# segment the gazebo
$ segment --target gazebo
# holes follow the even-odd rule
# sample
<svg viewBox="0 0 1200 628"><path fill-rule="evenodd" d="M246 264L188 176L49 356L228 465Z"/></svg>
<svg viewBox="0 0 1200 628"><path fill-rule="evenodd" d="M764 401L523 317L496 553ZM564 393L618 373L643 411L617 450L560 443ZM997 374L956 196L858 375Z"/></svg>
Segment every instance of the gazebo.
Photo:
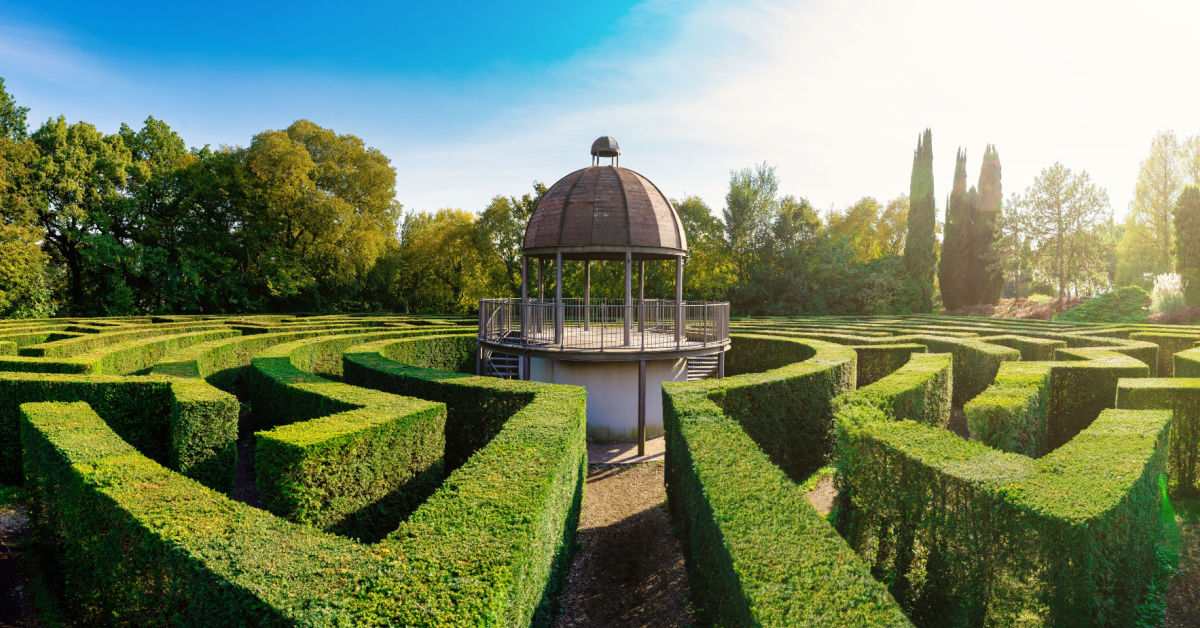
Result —
<svg viewBox="0 0 1200 628"><path fill-rule="evenodd" d="M588 390L588 436L594 440L626 440L636 437L643 452L646 437L663 433L659 390L663 382L723 376L725 352L729 346L729 305L724 302L684 302L682 298L683 272L688 247L679 216L665 195L642 174L618 166L620 148L612 137L601 137L592 144L592 166L568 174L551 186L539 202L525 229L522 264L522 293L520 299L485 299L480 301L477 367L480 374L586 386ZM591 295L591 262L598 260L624 261L624 299L593 299ZM675 262L674 299L645 299L645 262ZM583 263L583 297L563 298L563 269L566 262ZM547 265L552 263L555 276L553 301L544 294ZM536 259L536 293L530 296L528 263ZM611 159L610 165L598 165L605 156ZM633 290L636 261L637 293Z"/></svg>

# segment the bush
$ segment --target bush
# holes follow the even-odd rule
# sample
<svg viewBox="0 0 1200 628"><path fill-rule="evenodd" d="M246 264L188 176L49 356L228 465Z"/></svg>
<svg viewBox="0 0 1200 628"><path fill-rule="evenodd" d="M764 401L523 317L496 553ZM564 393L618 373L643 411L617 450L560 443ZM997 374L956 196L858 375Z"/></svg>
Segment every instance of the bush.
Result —
<svg viewBox="0 0 1200 628"><path fill-rule="evenodd" d="M1054 320L1076 322L1144 323L1148 315L1147 309L1150 304L1150 295L1142 288L1135 286L1126 286L1085 301L1055 316Z"/></svg>
<svg viewBox="0 0 1200 628"><path fill-rule="evenodd" d="M1173 315L1181 308L1186 305L1185 292L1185 283L1182 277L1176 273L1164 273L1156 276L1151 294L1151 312Z"/></svg>
<svg viewBox="0 0 1200 628"><path fill-rule="evenodd" d="M764 443L752 438L743 421L755 422L751 415L734 413L714 402L727 387L752 387L762 396L758 409L767 414L773 401L800 410L791 387L766 387L768 381L792 381L812 388L813 393L801 396L812 414L827 412L815 392L837 381L839 390L848 390L853 371L854 356L841 347L818 341L778 340L772 355L805 354L813 357L804 363L786 365L768 373L689 383L668 383L663 385L668 503L685 552L697 622L701 625L910 625L884 587L872 579L866 568L804 497L803 491L764 452ZM772 346L764 339L737 336L734 348L751 343L760 348ZM793 431L790 438L823 440L817 426L808 432Z"/></svg>
<svg viewBox="0 0 1200 628"><path fill-rule="evenodd" d="M137 447L152 459L218 490L231 490L235 479L238 402L232 396L202 384L151 377L86 376L60 374L0 373L0 482L20 482L20 450L18 438L18 407L21 403L37 401L86 402L102 415L109 426L122 438Z"/></svg>
<svg viewBox="0 0 1200 628"><path fill-rule="evenodd" d="M1116 399L1117 407L1129 409L1170 409L1173 417L1172 422L1168 466L1172 492L1194 495L1200 492L1200 393L1200 378L1175 378L1171 379L1123 379L1119 382Z"/></svg>
<svg viewBox="0 0 1200 628"><path fill-rule="evenodd" d="M931 625L1012 624L1035 617L1050 625L1130 625L1154 575L1159 503L1158 477L1165 469L1170 413L1158 411L1107 410L1066 445L1039 459L1002 452L943 430L907 420L893 421L877 408L855 405L839 413L838 479L848 497L839 511L842 533L865 560L872 562L874 576L891 583L891 592L917 623Z"/></svg>
<svg viewBox="0 0 1200 628"><path fill-rule="evenodd" d="M255 435L255 470L263 507L285 518L365 539L381 538L437 488L442 480L446 410L442 404L391 395L328 381L297 369L285 358L253 358L248 394L254 409L256 426L275 428Z"/></svg>

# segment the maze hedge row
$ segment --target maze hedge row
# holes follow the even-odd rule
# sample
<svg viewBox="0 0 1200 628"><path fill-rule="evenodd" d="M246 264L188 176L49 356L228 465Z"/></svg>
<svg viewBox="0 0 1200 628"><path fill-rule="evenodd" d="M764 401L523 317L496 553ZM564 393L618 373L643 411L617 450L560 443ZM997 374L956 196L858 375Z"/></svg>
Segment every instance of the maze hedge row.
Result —
<svg viewBox="0 0 1200 628"><path fill-rule="evenodd" d="M8 482L24 480L31 504L39 553L54 567L47 575L73 622L89 624L314 625L513 625L547 621L572 542L582 493L586 396L582 389L522 382L480 381L476 392L465 375L429 370L436 377L451 377L492 410L477 414L461 403L456 418L472 435L447 451L446 404L328 380L341 377L342 350L374 340L389 355L388 342L460 328L450 319L245 317L234 320L107 320L78 333L110 338L80 342L22 357L21 372L0 372L0 461ZM243 428L253 425L259 485L264 505L287 518L231 499L241 401ZM133 342L155 345L138 359L153 376L96 375L97 367ZM473 367L474 346L456 338L423 345L424 363ZM80 374L38 374L65 357L83 364ZM374 366L387 373L412 369L378 353ZM211 385L207 378L240 395L240 399Z"/></svg>
<svg viewBox="0 0 1200 628"><path fill-rule="evenodd" d="M0 481L26 485L40 565L69 622L88 625L544 625L552 618L579 516L585 473L585 390L475 376L474 320L436 317L278 315L0 321ZM761 318L736 320L724 379L663 386L668 504L686 559L695 619L699 625L1150 625L1162 620L1163 557L1170 553L1170 499L1200 493L1200 329L915 316L882 318ZM805 494L815 486L837 494L831 512L817 511ZM252 456L256 478L249 488L237 479L238 458Z"/></svg>

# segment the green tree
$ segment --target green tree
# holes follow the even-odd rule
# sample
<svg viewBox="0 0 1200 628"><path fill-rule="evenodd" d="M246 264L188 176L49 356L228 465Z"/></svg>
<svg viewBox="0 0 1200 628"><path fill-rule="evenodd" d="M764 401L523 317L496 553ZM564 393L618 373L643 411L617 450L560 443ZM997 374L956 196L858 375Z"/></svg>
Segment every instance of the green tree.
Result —
<svg viewBox="0 0 1200 628"><path fill-rule="evenodd" d="M488 296L483 260L476 233L476 217L473 213L456 209L442 209L435 213L423 212L406 215L403 223L401 241L397 252L401 265L397 286L411 311L430 312L465 312L477 307L479 299Z"/></svg>
<svg viewBox="0 0 1200 628"><path fill-rule="evenodd" d="M0 318L20 318L43 317L51 315L55 308L52 300L48 258L40 246L41 234L36 225L36 208L40 202L31 167L37 156L35 147L28 141L15 141L7 137L0 137Z"/></svg>
<svg viewBox="0 0 1200 628"><path fill-rule="evenodd" d="M1013 295L1018 298L1022 297L1023 286L1030 281L1033 256L1033 242L1028 216L1021 210L1021 199L1019 195L1013 194L1006 203L1000 220L1000 237L996 245L996 250L1002 262L1001 267L1003 272L1012 278Z"/></svg>
<svg viewBox="0 0 1200 628"><path fill-rule="evenodd" d="M519 296L521 288L521 262L526 225L538 203L547 190L546 186L538 181L533 183L533 193L527 193L519 197L494 196L489 206L480 214L477 225L478 245L492 263L488 264L491 277L490 284L496 292L491 296Z"/></svg>
<svg viewBox="0 0 1200 628"><path fill-rule="evenodd" d="M395 172L384 155L352 135L340 135L303 119L280 131L268 131L255 136L244 157L246 194L251 205L245 228L270 295L282 298L301 296L299 302L320 307L328 306L327 300L360 290L368 272L394 239L402 208L395 200Z"/></svg>
<svg viewBox="0 0 1200 628"><path fill-rule="evenodd" d="M40 154L34 165L43 201L37 209L37 220L44 233L46 247L67 270L71 310L82 313L93 313L85 298L84 276L88 241L93 234L108 232L113 226L109 209L125 203L123 191L132 157L119 136L106 136L86 122L69 123L61 116L44 124L30 137Z"/></svg>
<svg viewBox="0 0 1200 628"><path fill-rule="evenodd" d="M1068 289L1090 289L1103 284L1107 276L1107 259L1113 243L1111 239L1111 211L1106 191L1094 185L1085 170L1076 174L1059 162L1041 171L1019 200L1019 206L1024 213L1035 245L1034 269L1054 282L1060 299L1068 295Z"/></svg>
<svg viewBox="0 0 1200 628"><path fill-rule="evenodd" d="M918 291L918 310L924 312L933 311L933 284L937 269L936 238L936 208L934 200L934 184L932 164L933 151L931 129L926 129L919 140L915 152L910 187L910 206L904 256L904 264Z"/></svg>
<svg viewBox="0 0 1200 628"><path fill-rule="evenodd" d="M778 207L778 181L774 167L769 167L765 162L754 167L732 172L723 215L729 249L728 253L734 269L736 280L740 283L748 280L763 249L770 241L771 229Z"/></svg>
<svg viewBox="0 0 1200 628"><path fill-rule="evenodd" d="M15 99L6 91L4 79L0 76L0 136L16 141L20 141L26 139L28 132L27 117L28 107L17 106Z"/></svg>
<svg viewBox="0 0 1200 628"><path fill-rule="evenodd" d="M966 160L968 155L960 147L956 156L956 164L951 193L947 203L944 237L940 263L938 267L939 283L944 307L949 310L969 304L970 300L967 291L974 274L972 237L973 231L973 210L967 188Z"/></svg>
<svg viewBox="0 0 1200 628"><path fill-rule="evenodd" d="M1185 187L1178 200L1174 212L1174 219L1176 250L1175 270L1182 276L1185 282L1185 295L1189 303L1200 305L1200 189L1193 185Z"/></svg>
<svg viewBox="0 0 1200 628"><path fill-rule="evenodd" d="M688 245L688 257L686 266L684 286L685 298L708 300L727 300L732 278L732 267L726 255L725 227L699 196L689 196L680 201L672 201L680 217ZM787 208L781 214L791 210L791 206L785 204Z"/></svg>
<svg viewBox="0 0 1200 628"><path fill-rule="evenodd" d="M841 212L835 211L830 214L828 222L828 233L833 237L843 239L852 251L854 261L865 263L890 253L895 241L895 233L891 228L895 226L885 222L885 210L874 198L865 197Z"/></svg>
<svg viewBox="0 0 1200 628"><path fill-rule="evenodd" d="M973 277L968 283L971 304L994 304L1000 299L1004 284L1003 259L997 244L1001 238L1002 202L1001 169L998 152L994 145L988 144L985 150L978 182L978 201L973 203L974 213L972 241Z"/></svg>
<svg viewBox="0 0 1200 628"><path fill-rule="evenodd" d="M1148 225L1138 220L1130 213L1126 218L1121 230L1116 249L1116 257L1115 282L1117 286L1135 285L1147 290L1151 287L1154 275L1153 271L1157 263L1156 239Z"/></svg>
<svg viewBox="0 0 1200 628"><path fill-rule="evenodd" d="M881 245L883 254L899 256L903 255L905 244L909 207L909 199L907 195L902 195L889 201L883 211L876 229Z"/></svg>
<svg viewBox="0 0 1200 628"><path fill-rule="evenodd" d="M1171 215L1178 195L1183 185L1179 143L1173 130L1160 133L1153 138L1149 155L1141 164L1130 212L1134 220L1147 226L1151 239L1153 266L1148 270L1153 274L1168 272L1171 267L1171 248L1172 242Z"/></svg>

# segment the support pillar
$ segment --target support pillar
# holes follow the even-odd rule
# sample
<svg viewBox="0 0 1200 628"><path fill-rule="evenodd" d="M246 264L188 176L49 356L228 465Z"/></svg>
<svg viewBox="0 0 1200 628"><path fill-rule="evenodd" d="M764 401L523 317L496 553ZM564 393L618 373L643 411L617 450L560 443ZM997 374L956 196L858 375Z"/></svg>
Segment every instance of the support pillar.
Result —
<svg viewBox="0 0 1200 628"><path fill-rule="evenodd" d="M681 344L683 338L684 310L682 295L683 267L683 257L679 255L676 259L675 296L676 306L675 340L678 349Z"/></svg>
<svg viewBox="0 0 1200 628"><path fill-rule="evenodd" d="M544 303L544 274L545 258L538 258L537 281L537 304L532 308L536 326L536 337L541 341L544 331L544 323L543 318L544 308L540 305Z"/></svg>
<svg viewBox="0 0 1200 628"><path fill-rule="evenodd" d="M646 360L639 360L638 379L638 456L642 457L646 455L646 433L645 429L646 407Z"/></svg>
<svg viewBox="0 0 1200 628"><path fill-rule="evenodd" d="M584 306L583 327L585 331L590 330L590 260L584 260L584 279L585 283Z"/></svg>
<svg viewBox="0 0 1200 628"><path fill-rule="evenodd" d="M554 340L556 344L562 345L564 341L564 307L562 299L562 252L556 253L555 268L556 272L555 295L555 300Z"/></svg>
<svg viewBox="0 0 1200 628"><path fill-rule="evenodd" d="M528 256L522 256L521 263L521 299L520 322L520 337L523 344L526 340L527 336L528 310L528 293L527 278L528 280L527 268Z"/></svg>
<svg viewBox="0 0 1200 628"><path fill-rule="evenodd" d="M718 379L723 379L725 375L725 352L721 351L718 355L718 371L717 375Z"/></svg>
<svg viewBox="0 0 1200 628"><path fill-rule="evenodd" d="M645 327L644 288L645 288L645 260L639 260L638 269L639 281L638 304L638 332L644 335ZM644 336L643 338L643 346L644 344Z"/></svg>
<svg viewBox="0 0 1200 628"><path fill-rule="evenodd" d="M625 254L625 285L624 308L624 346L631 346L631 328L632 274L632 262L631 253L627 251Z"/></svg>

